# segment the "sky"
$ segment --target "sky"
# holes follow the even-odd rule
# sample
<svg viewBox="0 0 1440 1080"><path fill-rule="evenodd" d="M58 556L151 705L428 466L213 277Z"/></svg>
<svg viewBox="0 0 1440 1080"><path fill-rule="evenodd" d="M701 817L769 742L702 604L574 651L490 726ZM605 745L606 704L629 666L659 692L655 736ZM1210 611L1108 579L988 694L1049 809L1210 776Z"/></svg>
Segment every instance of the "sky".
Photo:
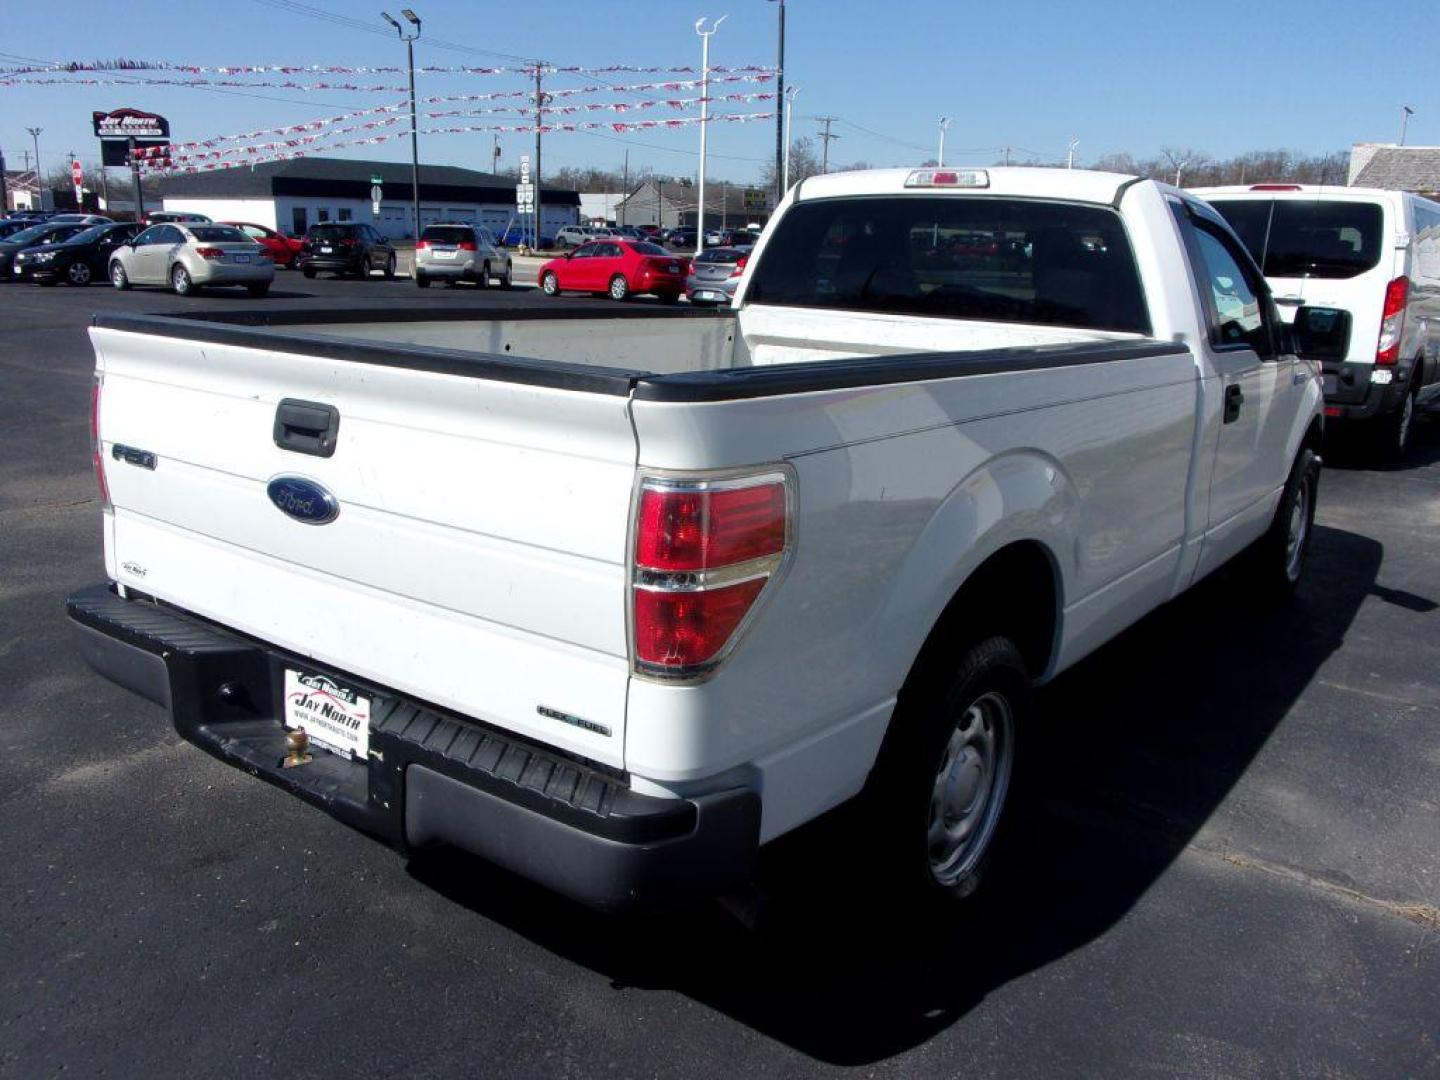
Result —
<svg viewBox="0 0 1440 1080"><path fill-rule="evenodd" d="M1405 140L1412 145L1440 145L1440 63L1414 61L1412 50L1433 45L1433 1L1389 0L1383 5L1330 0L1166 3L921 0L787 0L785 80L796 87L793 136L816 136L819 116L833 116L831 158L836 163L911 164L935 156L940 116L949 116L946 164L991 164L1010 146L1016 159L1062 160L1072 138L1082 166L1111 151L1153 157L1164 147L1195 148L1215 157L1281 147L1314 155L1398 136L1402 104L1415 107ZM404 65L404 49L378 15L384 0L129 0L121 5L75 0L61 9L9 0L0 23L0 65L122 57L190 64ZM772 0L544 0L412 0L423 24L416 65L501 66L538 55L549 63L593 68L616 64L700 67L696 18L729 16L710 40L713 66L775 65L778 5ZM47 170L74 153L87 162L99 159L89 113L127 106L167 115L177 142L308 121L403 100L405 94L259 89L231 93L129 84L108 86L0 86L0 142L8 168L21 168L31 126L41 127L40 154ZM628 149L631 170L687 177L698 169L698 127L673 131L553 134L544 138L543 165L620 167ZM737 183L753 183L776 147L774 121L710 125L708 176ZM422 136L421 161L488 169L491 135ZM494 92L526 86L520 76L421 75L420 95ZM408 139L338 152L339 156L408 161ZM501 135L502 168L533 148L533 135ZM575 100L632 103L657 94L614 90ZM574 88L597 80L559 74L547 78L546 89ZM630 119L686 115L663 109L579 118ZM519 117L492 116L420 124L517 124ZM717 112L770 112L773 102L717 105ZM603 78L621 87L664 76L613 74ZM359 81L401 83L404 76L364 76ZM767 86L739 85L725 89L763 93Z"/></svg>

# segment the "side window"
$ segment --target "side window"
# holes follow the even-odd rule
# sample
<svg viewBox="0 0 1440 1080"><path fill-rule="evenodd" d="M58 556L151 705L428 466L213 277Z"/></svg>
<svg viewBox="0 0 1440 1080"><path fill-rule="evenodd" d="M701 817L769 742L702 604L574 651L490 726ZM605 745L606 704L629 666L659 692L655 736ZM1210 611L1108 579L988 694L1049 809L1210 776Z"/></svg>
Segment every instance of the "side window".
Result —
<svg viewBox="0 0 1440 1080"><path fill-rule="evenodd" d="M163 227L157 225L149 228L140 233L136 239L137 246L145 245L160 242L160 235Z"/></svg>
<svg viewBox="0 0 1440 1080"><path fill-rule="evenodd" d="M598 245L592 244L585 244L578 248L573 252L572 259L582 259L592 257L596 255Z"/></svg>
<svg viewBox="0 0 1440 1080"><path fill-rule="evenodd" d="M161 225L157 237L151 242L167 245L183 243L185 239L183 233L172 225Z"/></svg>
<svg viewBox="0 0 1440 1080"><path fill-rule="evenodd" d="M1263 358L1276 354L1276 340L1269 318L1269 296L1253 269L1238 251L1235 242L1220 229L1203 220L1195 220L1183 206L1171 204L1189 250L1196 276L1204 295L1211 343L1218 348L1250 348Z"/></svg>

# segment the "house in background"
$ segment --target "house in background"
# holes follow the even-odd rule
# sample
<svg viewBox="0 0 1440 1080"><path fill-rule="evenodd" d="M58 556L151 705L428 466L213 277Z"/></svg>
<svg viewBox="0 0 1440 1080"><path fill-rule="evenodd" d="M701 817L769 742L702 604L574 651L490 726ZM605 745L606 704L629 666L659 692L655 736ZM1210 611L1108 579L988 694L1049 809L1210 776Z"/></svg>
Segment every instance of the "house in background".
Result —
<svg viewBox="0 0 1440 1080"><path fill-rule="evenodd" d="M1347 182L1351 186L1410 192L1433 198L1440 197L1440 147L1417 146L1377 143L1359 143L1352 146Z"/></svg>

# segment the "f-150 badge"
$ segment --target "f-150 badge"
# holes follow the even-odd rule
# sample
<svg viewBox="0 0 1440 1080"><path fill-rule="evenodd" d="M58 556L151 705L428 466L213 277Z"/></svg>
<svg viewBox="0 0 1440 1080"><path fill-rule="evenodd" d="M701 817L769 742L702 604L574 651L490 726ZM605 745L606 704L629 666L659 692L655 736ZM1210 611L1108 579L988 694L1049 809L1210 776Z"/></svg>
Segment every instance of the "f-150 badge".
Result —
<svg viewBox="0 0 1440 1080"><path fill-rule="evenodd" d="M271 480L267 487L267 494L272 503L284 513L296 520L307 524L322 525L333 521L339 514L339 504L333 495L316 482L298 476L280 476Z"/></svg>

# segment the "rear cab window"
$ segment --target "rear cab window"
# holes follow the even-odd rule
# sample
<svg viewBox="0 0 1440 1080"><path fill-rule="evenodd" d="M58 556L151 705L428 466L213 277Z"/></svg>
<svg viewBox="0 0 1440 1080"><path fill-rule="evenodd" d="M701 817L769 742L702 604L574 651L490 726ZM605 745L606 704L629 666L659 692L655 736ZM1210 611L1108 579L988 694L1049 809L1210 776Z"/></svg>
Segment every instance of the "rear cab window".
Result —
<svg viewBox="0 0 1440 1080"><path fill-rule="evenodd" d="M1378 266L1384 249L1384 216L1381 204L1355 199L1326 199L1320 197L1280 199L1211 199L1211 204L1226 219L1269 278L1349 279L1360 275Z"/></svg>
<svg viewBox="0 0 1440 1080"><path fill-rule="evenodd" d="M800 203L783 216L749 287L746 300L754 303L907 314L944 318L1051 325L1150 334L1148 310L1129 240L1118 213L1107 207L1040 200L982 196L875 196L826 199Z"/></svg>

